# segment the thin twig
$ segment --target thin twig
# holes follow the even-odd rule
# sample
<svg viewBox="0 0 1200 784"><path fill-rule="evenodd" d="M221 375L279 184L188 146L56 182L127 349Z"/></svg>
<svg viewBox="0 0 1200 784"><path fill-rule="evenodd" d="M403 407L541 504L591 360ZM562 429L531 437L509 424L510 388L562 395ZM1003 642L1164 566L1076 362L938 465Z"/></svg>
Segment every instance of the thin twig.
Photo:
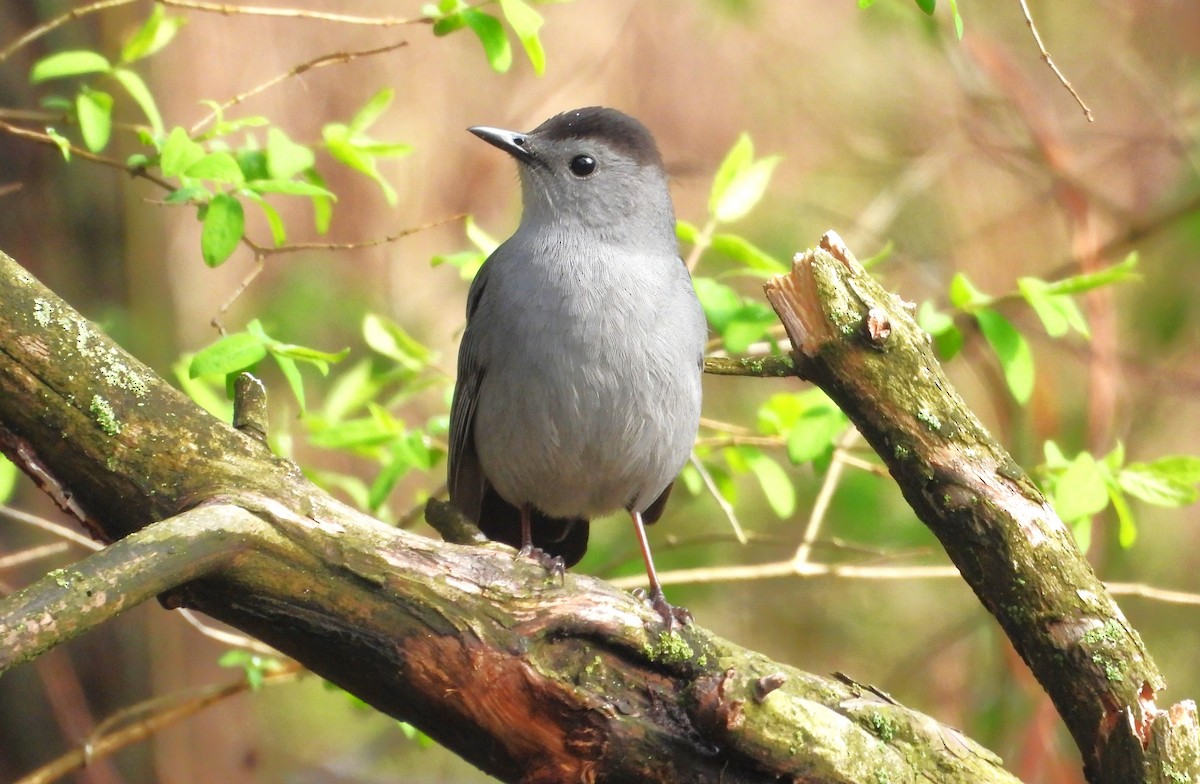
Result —
<svg viewBox="0 0 1200 784"><path fill-rule="evenodd" d="M68 546L66 542L57 542L18 551L6 556L0 557L0 570L12 568L21 564L56 555L66 550Z"/></svg>
<svg viewBox="0 0 1200 784"><path fill-rule="evenodd" d="M175 190L176 186L164 179L148 172L143 168L127 166L124 162L96 154L84 149L68 144L67 148L72 156L126 172L133 176L141 177L169 191ZM59 149L59 143L48 134L20 127L0 120L0 131L50 147Z"/></svg>
<svg viewBox="0 0 1200 784"><path fill-rule="evenodd" d="M359 58L389 52L407 45L407 41L402 41L373 49L350 52L341 52L324 55L296 66L267 80L244 92L237 95L221 104L192 126L189 133L193 137L206 125L227 110L264 91L290 78L298 76L310 70L330 65L343 64Z"/></svg>
<svg viewBox="0 0 1200 784"><path fill-rule="evenodd" d="M1094 118L1090 109L1054 62L1051 56L1042 41L1027 4L1026 0L1017 0L1020 6L1026 22L1040 51L1041 56L1061 83L1074 98L1083 111L1088 121L1093 122Z"/></svg>
<svg viewBox="0 0 1200 784"><path fill-rule="evenodd" d="M97 551L103 548L102 544L86 537L67 527L26 512L18 510L7 505L0 504L0 514L21 523L39 528L90 550Z"/></svg>
<svg viewBox="0 0 1200 784"><path fill-rule="evenodd" d="M1200 605L1200 594L1164 589L1138 583L1122 583L1112 582L1105 585L1112 595L1122 595L1137 596L1166 603L1189 605Z"/></svg>
<svg viewBox="0 0 1200 784"><path fill-rule="evenodd" d="M850 427L838 441L835 452L812 508L802 541L793 557L795 567L800 568L807 564L809 556L845 467L845 452L858 437L858 431Z"/></svg>
<svg viewBox="0 0 1200 784"><path fill-rule="evenodd" d="M134 3L139 0L99 0L90 4L74 8L34 28L0 51L0 64L21 48L64 24L95 12Z"/></svg>
<svg viewBox="0 0 1200 784"><path fill-rule="evenodd" d="M164 6L219 14L224 16L241 15L266 16L294 19L302 19L379 27L387 27L416 24L428 24L432 21L427 17L367 17L291 8L278 8L202 2L198 0L156 0L159 4Z"/></svg>
<svg viewBox="0 0 1200 784"><path fill-rule="evenodd" d="M690 455L690 461L697 471L705 485L718 504L727 518L740 544L745 545L748 541L745 533L736 515L736 510L722 494L709 473L694 452Z"/></svg>
<svg viewBox="0 0 1200 784"><path fill-rule="evenodd" d="M15 784L47 784L73 771L81 769L99 758L107 757L154 734L211 705L252 688L247 677L243 677L226 685L204 687L187 695L153 698L133 706L115 715L98 727L96 732L83 744L18 780ZM296 679L302 672L298 665L292 665L285 669L267 673L262 680L263 685L272 685ZM128 716L148 714L146 719L106 734L101 734L104 728L116 719L125 720ZM179 702L180 696L188 696L187 701Z"/></svg>
<svg viewBox="0 0 1200 784"><path fill-rule="evenodd" d="M260 655L283 659L284 655L267 645L245 635L229 632L209 625L185 608L179 608L175 611L190 625L206 637L230 646L251 651Z"/></svg>
<svg viewBox="0 0 1200 784"><path fill-rule="evenodd" d="M910 566L867 566L844 564L796 563L793 558L789 560L758 564L673 570L659 573L660 584L669 585L745 581L784 577L800 577L807 578L825 576L873 580L905 580L959 577L959 572L955 567L948 565ZM619 588L632 588L640 586L645 580L644 575L615 578L610 583Z"/></svg>
<svg viewBox="0 0 1200 784"><path fill-rule="evenodd" d="M405 229L395 234L360 242L342 243L320 242L304 242L272 247L260 245L247 240L247 244L258 255L264 257L304 251L340 251L366 249L394 242L417 233L465 218L465 213L459 213Z"/></svg>

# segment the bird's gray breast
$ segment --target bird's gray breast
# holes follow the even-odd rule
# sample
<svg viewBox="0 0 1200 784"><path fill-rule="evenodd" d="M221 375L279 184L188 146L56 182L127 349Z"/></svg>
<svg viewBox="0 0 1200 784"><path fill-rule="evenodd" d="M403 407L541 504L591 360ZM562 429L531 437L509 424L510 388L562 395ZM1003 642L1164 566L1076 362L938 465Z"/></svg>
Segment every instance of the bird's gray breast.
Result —
<svg viewBox="0 0 1200 784"><path fill-rule="evenodd" d="M553 516L593 517L625 508L643 510L658 496L686 462L697 431L701 403L700 368L706 331L704 318L683 263L672 254L639 254L597 244L572 249L527 241L518 235L499 249L487 263L493 265L468 328L486 323L486 333L477 335L482 376L474 422L475 441L483 472L502 497L514 504L529 503Z"/></svg>

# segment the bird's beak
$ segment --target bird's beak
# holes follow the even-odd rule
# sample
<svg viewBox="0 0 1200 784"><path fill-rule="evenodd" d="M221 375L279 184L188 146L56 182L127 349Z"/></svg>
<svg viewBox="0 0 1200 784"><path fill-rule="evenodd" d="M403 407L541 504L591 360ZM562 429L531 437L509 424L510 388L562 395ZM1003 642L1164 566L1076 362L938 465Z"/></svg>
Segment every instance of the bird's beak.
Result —
<svg viewBox="0 0 1200 784"><path fill-rule="evenodd" d="M527 134L486 126L475 126L467 129L473 134L490 144L508 153L523 162L534 162L534 156L528 148L529 138Z"/></svg>

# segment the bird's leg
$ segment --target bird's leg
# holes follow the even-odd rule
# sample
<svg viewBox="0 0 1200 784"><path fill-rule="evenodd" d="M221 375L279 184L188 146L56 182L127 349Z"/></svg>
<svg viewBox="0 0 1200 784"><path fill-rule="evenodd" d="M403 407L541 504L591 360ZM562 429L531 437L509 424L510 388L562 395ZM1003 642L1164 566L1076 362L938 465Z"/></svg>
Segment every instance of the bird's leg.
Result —
<svg viewBox="0 0 1200 784"><path fill-rule="evenodd" d="M675 620L685 626L692 621L691 613L685 608L672 606L667 602L656 572L648 542L641 512L631 510L631 515L648 576L649 590L646 598L649 603L659 614L663 619L668 632L672 630Z"/></svg>
<svg viewBox="0 0 1200 784"><path fill-rule="evenodd" d="M561 556L552 556L540 548L534 546L532 536L532 511L529 504L523 504L520 508L521 536L522 545L518 551L516 557L530 558L539 564L548 572L559 577L561 582L565 582L565 564Z"/></svg>

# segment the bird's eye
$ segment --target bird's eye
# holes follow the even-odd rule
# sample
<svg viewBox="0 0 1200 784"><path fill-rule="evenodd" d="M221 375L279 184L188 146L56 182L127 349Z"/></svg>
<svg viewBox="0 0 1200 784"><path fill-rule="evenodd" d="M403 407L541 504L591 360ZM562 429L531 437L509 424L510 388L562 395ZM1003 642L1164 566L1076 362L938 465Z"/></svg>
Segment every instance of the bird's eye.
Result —
<svg viewBox="0 0 1200 784"><path fill-rule="evenodd" d="M596 168L596 162L594 158L588 155L578 155L572 159L569 165L571 172L578 177L585 177L593 173Z"/></svg>

